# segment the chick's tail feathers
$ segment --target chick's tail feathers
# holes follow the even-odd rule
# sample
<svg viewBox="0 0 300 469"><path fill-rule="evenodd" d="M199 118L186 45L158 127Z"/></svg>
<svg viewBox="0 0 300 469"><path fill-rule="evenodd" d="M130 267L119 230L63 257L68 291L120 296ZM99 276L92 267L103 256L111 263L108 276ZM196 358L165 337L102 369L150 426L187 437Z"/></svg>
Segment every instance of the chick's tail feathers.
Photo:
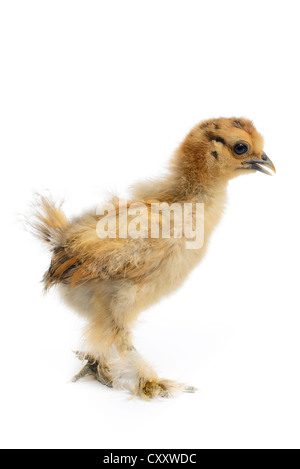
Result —
<svg viewBox="0 0 300 469"><path fill-rule="evenodd" d="M64 232L69 227L69 223L60 205L55 204L52 200L43 196L39 196L34 209L33 217L29 218L28 221L32 232L36 237L49 245L50 249L54 249L62 246L62 240Z"/></svg>

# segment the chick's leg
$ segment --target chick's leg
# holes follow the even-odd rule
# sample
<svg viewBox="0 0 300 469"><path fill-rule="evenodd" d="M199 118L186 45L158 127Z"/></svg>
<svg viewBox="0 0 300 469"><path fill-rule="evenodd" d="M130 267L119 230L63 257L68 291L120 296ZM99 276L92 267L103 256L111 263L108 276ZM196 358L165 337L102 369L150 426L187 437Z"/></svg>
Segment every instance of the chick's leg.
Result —
<svg viewBox="0 0 300 469"><path fill-rule="evenodd" d="M173 381L164 379L160 379L156 373L152 368L141 356L132 344L130 331L124 328L120 329L116 327L114 334L114 339L113 343L107 352L95 356L82 352L76 352L77 357L82 360L87 360L87 362L79 373L73 379L74 382L83 377L88 376L92 376L102 384L120 390L129 391L132 395L140 397L144 399L151 399L157 397L172 397L180 392L194 392L195 389Z"/></svg>
<svg viewBox="0 0 300 469"><path fill-rule="evenodd" d="M86 376L93 376L96 380L105 385L109 387L113 387L112 381L112 377L108 365L108 358L112 356L112 352L110 349L106 354L102 353L96 357L87 353L76 351L75 354L80 360L84 361L86 360L87 362L80 371L72 378L72 382L75 382L82 378ZM134 348L131 342L131 334L127 331L122 331L122 334L118 331L115 335L115 341L117 345L117 349L120 354L126 353L128 351Z"/></svg>
<svg viewBox="0 0 300 469"><path fill-rule="evenodd" d="M81 360L86 362L80 372L73 377L72 381L74 382L86 376L92 376L100 383L112 388L112 379L107 362L107 359L110 354L110 350L115 339L117 328L112 318L103 308L98 308L98 314L93 319L88 322L84 332L84 347L85 351L79 351L75 352L76 356Z"/></svg>
<svg viewBox="0 0 300 469"><path fill-rule="evenodd" d="M84 335L86 352L78 354L79 358L85 358L87 362L81 371L74 377L74 381L84 376L91 375L101 383L114 388L128 391L132 394L147 399L158 397L170 397L181 391L192 392L193 389L169 380L160 379L152 368L140 355L132 344L130 329L136 318L135 297L135 288L127 286L123 289L119 288L115 291L110 288L107 295L102 295L101 300L96 295L93 303L95 308L93 317L89 322Z"/></svg>
<svg viewBox="0 0 300 469"><path fill-rule="evenodd" d="M134 395L146 399L151 399L157 397L163 397L165 398L172 397L180 392L194 392L195 388L173 381L164 379L160 379L156 373L148 363L144 360L131 343L129 331L120 331L115 341L115 345L119 352L118 356L113 358L108 362L114 388L128 391Z"/></svg>

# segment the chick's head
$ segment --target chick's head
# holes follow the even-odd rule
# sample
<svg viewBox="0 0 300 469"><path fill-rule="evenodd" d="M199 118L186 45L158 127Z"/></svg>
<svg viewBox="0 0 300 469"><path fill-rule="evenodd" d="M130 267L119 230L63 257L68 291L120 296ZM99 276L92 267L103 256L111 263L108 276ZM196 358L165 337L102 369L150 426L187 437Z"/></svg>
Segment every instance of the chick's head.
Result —
<svg viewBox="0 0 300 469"><path fill-rule="evenodd" d="M202 122L193 128L182 143L175 157L176 166L191 179L199 178L203 184L212 184L218 180L228 180L242 174L252 173L256 171L262 172L266 174L272 174L265 168L269 168L275 171L274 165L264 152L263 145L263 137L256 129L251 121L243 118L219 118L217 119L212 119Z"/></svg>

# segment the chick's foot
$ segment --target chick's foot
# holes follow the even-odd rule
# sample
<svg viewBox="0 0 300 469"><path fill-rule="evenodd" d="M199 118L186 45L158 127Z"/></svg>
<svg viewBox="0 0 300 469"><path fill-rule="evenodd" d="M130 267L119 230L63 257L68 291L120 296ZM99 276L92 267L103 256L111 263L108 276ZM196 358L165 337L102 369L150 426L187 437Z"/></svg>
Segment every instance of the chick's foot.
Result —
<svg viewBox="0 0 300 469"><path fill-rule="evenodd" d="M82 378L86 376L92 376L98 381L102 384L108 387L112 387L112 380L110 376L108 367L103 363L90 355L85 354L84 352L80 352L76 351L75 353L77 357L81 360L86 360L87 362L80 371L73 377L71 381L75 382Z"/></svg>
<svg viewBox="0 0 300 469"><path fill-rule="evenodd" d="M159 380L148 380L141 378L139 382L137 393L141 398L150 399L158 397L169 398L173 397L182 392L186 392L191 393L196 392L196 388L189 386L170 380L163 379Z"/></svg>

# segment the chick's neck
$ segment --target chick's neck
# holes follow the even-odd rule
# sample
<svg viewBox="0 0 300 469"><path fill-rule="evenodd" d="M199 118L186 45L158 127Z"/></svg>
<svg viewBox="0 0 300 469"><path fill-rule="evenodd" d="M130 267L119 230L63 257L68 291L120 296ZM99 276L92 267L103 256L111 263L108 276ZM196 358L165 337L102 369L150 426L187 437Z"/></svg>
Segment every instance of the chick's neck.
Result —
<svg viewBox="0 0 300 469"><path fill-rule="evenodd" d="M139 200L171 203L197 202L201 202L210 207L221 200L225 199L227 186L228 181L224 179L212 174L204 159L193 160L187 155L182 154L182 151L177 151L171 161L168 174L164 177L154 181L139 183L133 187L133 196Z"/></svg>

